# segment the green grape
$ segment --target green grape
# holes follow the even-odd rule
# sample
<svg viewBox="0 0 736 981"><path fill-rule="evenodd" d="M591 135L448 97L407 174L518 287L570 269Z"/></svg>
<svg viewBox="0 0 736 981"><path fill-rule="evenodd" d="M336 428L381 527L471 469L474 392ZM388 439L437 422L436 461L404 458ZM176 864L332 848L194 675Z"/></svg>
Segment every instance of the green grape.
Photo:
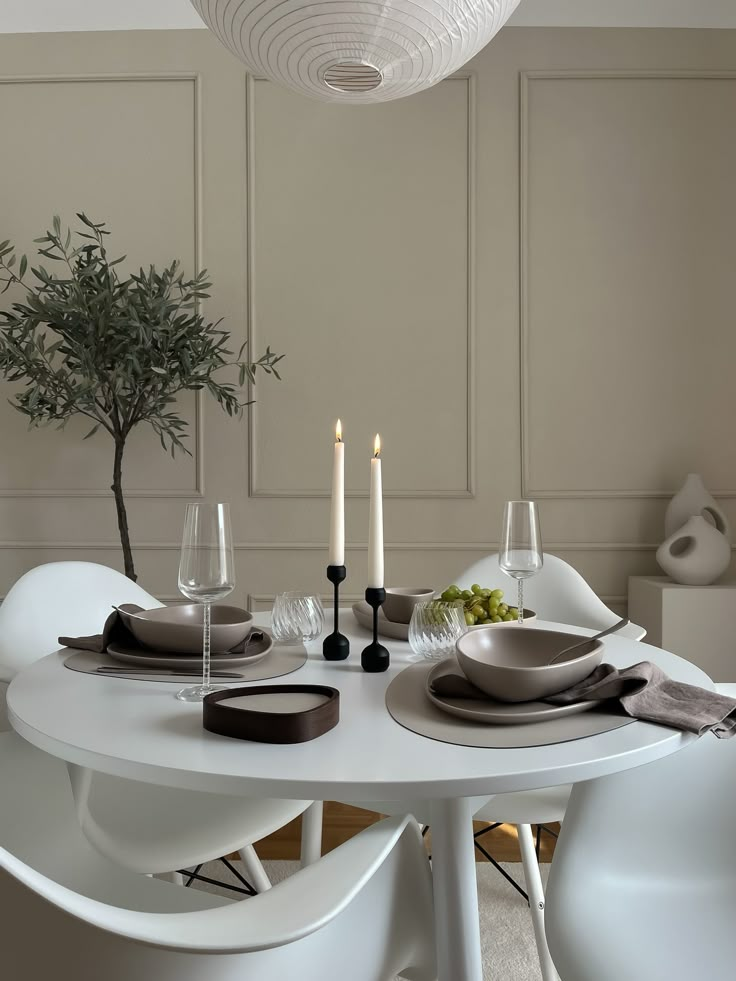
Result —
<svg viewBox="0 0 736 981"><path fill-rule="evenodd" d="M491 619L493 623L497 623L502 622L502 617L496 614L491 617Z"/></svg>
<svg viewBox="0 0 736 981"><path fill-rule="evenodd" d="M507 613L507 614L502 617L504 618L502 618L504 622L511 622L515 619L516 619L511 613Z"/></svg>
<svg viewBox="0 0 736 981"><path fill-rule="evenodd" d="M489 609L495 612L498 608L500 604L499 598L492 596L488 602Z"/></svg>
<svg viewBox="0 0 736 981"><path fill-rule="evenodd" d="M513 607L509 609L509 614L508 614L511 618L513 620L518 620L519 616L519 612L517 608Z"/></svg>
<svg viewBox="0 0 736 981"><path fill-rule="evenodd" d="M499 599L499 601L503 598L504 594L504 591L500 589L494 589L491 594L494 597Z"/></svg>
<svg viewBox="0 0 736 981"><path fill-rule="evenodd" d="M463 590L460 595L461 595L464 600L469 600L474 598L473 593L469 590Z"/></svg>
<svg viewBox="0 0 736 981"><path fill-rule="evenodd" d="M491 595L491 590L489 589L484 589L486 588L482 589L480 593L481 597L485 600L489 599Z"/></svg>
<svg viewBox="0 0 736 981"><path fill-rule="evenodd" d="M479 623L483 624L487 624L491 622L491 621L490 617L486 616L485 616L481 618L480 619Z"/></svg>
<svg viewBox="0 0 736 981"><path fill-rule="evenodd" d="M442 601L447 602L453 602L454 596L449 590L445 590L441 595Z"/></svg>
<svg viewBox="0 0 736 981"><path fill-rule="evenodd" d="M479 584L476 583L471 585L471 591L472 593L477 595L481 593L481 588Z"/></svg>
<svg viewBox="0 0 736 981"><path fill-rule="evenodd" d="M477 604L471 608L470 613L478 619L485 616L486 612L482 606Z"/></svg>
<svg viewBox="0 0 736 981"><path fill-rule="evenodd" d="M465 612L465 622L467 626L474 626L476 623L476 618L471 612Z"/></svg>
<svg viewBox="0 0 736 981"><path fill-rule="evenodd" d="M509 608L507 604L501 603L498 608L498 615L505 616L508 612Z"/></svg>

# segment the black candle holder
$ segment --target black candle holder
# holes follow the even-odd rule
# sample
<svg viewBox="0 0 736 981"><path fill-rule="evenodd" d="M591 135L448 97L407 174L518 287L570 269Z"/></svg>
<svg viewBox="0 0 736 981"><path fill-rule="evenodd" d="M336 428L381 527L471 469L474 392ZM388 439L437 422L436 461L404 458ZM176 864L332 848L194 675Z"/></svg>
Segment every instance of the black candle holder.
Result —
<svg viewBox="0 0 736 981"><path fill-rule="evenodd" d="M367 672L375 673L387 670L390 662L389 650L378 642L378 611L385 601L386 597L385 589L369 587L365 592L366 601L373 611L373 641L361 653L361 667Z"/></svg>
<svg viewBox="0 0 736 981"><path fill-rule="evenodd" d="M345 565L327 565L327 577L334 587L334 609L333 632L325 637L323 644L323 658L332 661L346 660L350 652L349 639L338 631L339 604L339 586L345 579L347 574Z"/></svg>

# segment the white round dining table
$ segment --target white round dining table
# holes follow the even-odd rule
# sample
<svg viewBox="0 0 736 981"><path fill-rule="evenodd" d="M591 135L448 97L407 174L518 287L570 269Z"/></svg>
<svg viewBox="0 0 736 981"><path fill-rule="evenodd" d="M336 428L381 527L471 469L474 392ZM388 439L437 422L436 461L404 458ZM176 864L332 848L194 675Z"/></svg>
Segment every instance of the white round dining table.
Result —
<svg viewBox="0 0 736 981"><path fill-rule="evenodd" d="M173 787L256 797L375 801L421 799L430 802L439 981L483 981L470 797L554 786L596 778L651 762L679 750L695 737L660 725L638 722L604 733L563 743L525 748L472 748L434 741L401 727L388 713L384 702L387 684L415 658L406 642L390 640L391 665L384 674L367 674L360 667L360 653L369 637L346 610L341 626L351 641L350 659L338 663L323 660L320 640L309 647L309 659L296 673L275 681L332 685L340 691L340 721L334 729L310 742L285 746L246 742L204 731L199 706L175 700L174 694L181 684L137 681L81 673L64 668L65 651L54 653L28 666L13 679L8 692L9 719L19 734L35 746L63 760L110 774ZM605 659L619 667L650 659L677 681L713 688L709 678L691 663L653 646L613 636L606 639ZM592 631L566 625L537 622L537 626L589 635ZM255 621L267 626L268 616L263 614Z"/></svg>

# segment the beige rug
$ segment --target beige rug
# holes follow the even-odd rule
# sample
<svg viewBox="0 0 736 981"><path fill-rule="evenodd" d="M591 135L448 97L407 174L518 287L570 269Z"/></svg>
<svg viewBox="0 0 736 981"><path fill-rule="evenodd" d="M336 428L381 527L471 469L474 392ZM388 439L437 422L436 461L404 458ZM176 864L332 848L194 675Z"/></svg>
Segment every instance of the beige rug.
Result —
<svg viewBox="0 0 736 981"><path fill-rule="evenodd" d="M541 981L529 910L523 899L489 863L477 863L484 981ZM299 865L295 862L279 861L268 861L263 863L273 883L277 882L296 871ZM235 881L221 863L211 863L202 870L203 874L224 881ZM521 864L505 864L504 866L514 878L523 883ZM217 888L199 882L198 887L217 892ZM542 864L542 874L545 881L549 866ZM223 895L236 896L225 891Z"/></svg>

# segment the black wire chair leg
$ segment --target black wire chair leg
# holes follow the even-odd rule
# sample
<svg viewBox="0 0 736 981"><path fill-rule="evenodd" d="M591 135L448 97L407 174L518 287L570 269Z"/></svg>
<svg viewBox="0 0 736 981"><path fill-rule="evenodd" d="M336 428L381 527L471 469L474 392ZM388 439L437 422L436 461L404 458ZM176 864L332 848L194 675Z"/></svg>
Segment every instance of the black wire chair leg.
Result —
<svg viewBox="0 0 736 981"><path fill-rule="evenodd" d="M200 881L251 897L257 894L251 889L246 889L216 880L198 873L183 870L182 874L190 877L195 880Z"/></svg>
<svg viewBox="0 0 736 981"><path fill-rule="evenodd" d="M540 858L541 837L542 833L542 825L537 825L536 835L535 840L535 851L538 865L539 864Z"/></svg>
<svg viewBox="0 0 736 981"><path fill-rule="evenodd" d="M223 857L220 860L231 873L249 890L250 890L252 895L256 895L257 891L253 885L237 870L227 858Z"/></svg>
<svg viewBox="0 0 736 981"><path fill-rule="evenodd" d="M502 867L486 850L476 839L475 846L484 856L516 890L529 904L529 899L528 895L510 874L505 871Z"/></svg>
<svg viewBox="0 0 736 981"><path fill-rule="evenodd" d="M473 833L474 839L477 839L483 835L492 831L502 826L502 822L496 822L478 830Z"/></svg>
<svg viewBox="0 0 736 981"><path fill-rule="evenodd" d="M193 872L182 871L182 876L188 876L188 880L184 883L185 887L189 887L192 883L197 875L200 871L202 867L203 863L200 863L194 868Z"/></svg>

